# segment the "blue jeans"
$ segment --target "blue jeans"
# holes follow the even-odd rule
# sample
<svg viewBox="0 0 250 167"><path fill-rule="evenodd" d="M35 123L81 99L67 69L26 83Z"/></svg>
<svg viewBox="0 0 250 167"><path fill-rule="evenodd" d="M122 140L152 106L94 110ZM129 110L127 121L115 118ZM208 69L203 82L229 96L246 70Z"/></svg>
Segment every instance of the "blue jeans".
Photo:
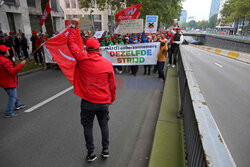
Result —
<svg viewBox="0 0 250 167"><path fill-rule="evenodd" d="M159 78L163 78L161 79L165 80L164 70L163 72L164 68L165 62L159 62L158 60L157 64L158 66Z"/></svg>
<svg viewBox="0 0 250 167"><path fill-rule="evenodd" d="M93 124L95 115L97 116L98 122L101 130L102 138L102 143L103 149L108 149L109 145L109 129L108 125L109 115L109 104L102 104L92 103L82 99L81 104L81 123L83 126L84 130L84 134L86 143L86 146L89 154L94 152L93 132Z"/></svg>
<svg viewBox="0 0 250 167"><path fill-rule="evenodd" d="M17 92L16 87L14 88L4 88L4 89L7 93L9 96L8 103L6 111L6 114L10 114L13 113L13 106L15 105L16 107L22 105L20 101L18 100L17 96Z"/></svg>

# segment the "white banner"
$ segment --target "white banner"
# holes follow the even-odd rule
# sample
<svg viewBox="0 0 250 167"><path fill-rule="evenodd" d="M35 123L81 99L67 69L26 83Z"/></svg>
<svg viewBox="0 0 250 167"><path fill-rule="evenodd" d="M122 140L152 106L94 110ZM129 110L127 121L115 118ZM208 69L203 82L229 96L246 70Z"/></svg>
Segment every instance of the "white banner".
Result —
<svg viewBox="0 0 250 167"><path fill-rule="evenodd" d="M114 34L119 34L120 32L120 25L118 25L116 29Z"/></svg>
<svg viewBox="0 0 250 167"><path fill-rule="evenodd" d="M94 35L94 37L98 39L101 38L104 32L105 31L96 31Z"/></svg>
<svg viewBox="0 0 250 167"><path fill-rule="evenodd" d="M111 46L101 47L101 53L103 57L111 61L113 65L120 65L118 66L127 65L152 65L157 64L157 55L160 49L160 42L156 42L154 43L147 43L137 44L121 45L117 45Z"/></svg>
<svg viewBox="0 0 250 167"><path fill-rule="evenodd" d="M44 51L45 61L45 63L55 63L57 62L53 61L53 57L52 56L45 45L43 47Z"/></svg>

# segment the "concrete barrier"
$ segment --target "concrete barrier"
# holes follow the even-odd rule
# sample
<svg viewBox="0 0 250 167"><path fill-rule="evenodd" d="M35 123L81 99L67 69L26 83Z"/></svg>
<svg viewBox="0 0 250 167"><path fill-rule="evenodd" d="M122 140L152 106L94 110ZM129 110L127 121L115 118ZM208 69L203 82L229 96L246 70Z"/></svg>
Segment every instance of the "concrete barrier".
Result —
<svg viewBox="0 0 250 167"><path fill-rule="evenodd" d="M217 54L233 59L238 60L243 62L248 63L250 64L250 54L248 53L241 52L235 51L233 51L222 49L206 46L197 45L189 44L191 46L202 49L203 50Z"/></svg>
<svg viewBox="0 0 250 167"><path fill-rule="evenodd" d="M235 163L220 132L200 89L200 87L196 79L193 71L190 64L187 60L188 54L186 46L180 46L180 53L177 66L178 70L180 90L181 100L181 106L180 115L183 115L184 140L185 145L186 161L186 166L193 167L236 167ZM203 46L196 46L204 49L208 49ZM234 54L231 56L235 56Z"/></svg>

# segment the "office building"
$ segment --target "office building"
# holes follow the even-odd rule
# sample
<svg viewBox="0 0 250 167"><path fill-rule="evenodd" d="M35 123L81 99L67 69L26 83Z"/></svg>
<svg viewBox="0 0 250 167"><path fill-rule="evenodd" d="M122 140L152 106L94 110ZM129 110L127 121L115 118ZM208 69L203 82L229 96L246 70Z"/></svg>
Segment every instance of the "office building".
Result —
<svg viewBox="0 0 250 167"><path fill-rule="evenodd" d="M4 32L4 33L8 33L11 31L18 33L19 31L24 32L28 39L31 35L32 31L34 31L38 32L41 30L40 25L40 18L43 12L42 13L41 4L41 0L4 0L4 2L0 8L0 30ZM58 0L53 0L49 2L52 9L51 13L53 26L54 27L54 31L60 31L64 29L64 16L63 11L60 6L58 2L60 1ZM44 24L42 27L43 32L47 31L46 30Z"/></svg>
<svg viewBox="0 0 250 167"><path fill-rule="evenodd" d="M209 19L214 15L219 13L220 9L220 4L221 0L212 0L210 10Z"/></svg>
<svg viewBox="0 0 250 167"><path fill-rule="evenodd" d="M182 22L186 22L187 20L187 11L186 10L182 10L181 13L181 15L179 21L179 26Z"/></svg>

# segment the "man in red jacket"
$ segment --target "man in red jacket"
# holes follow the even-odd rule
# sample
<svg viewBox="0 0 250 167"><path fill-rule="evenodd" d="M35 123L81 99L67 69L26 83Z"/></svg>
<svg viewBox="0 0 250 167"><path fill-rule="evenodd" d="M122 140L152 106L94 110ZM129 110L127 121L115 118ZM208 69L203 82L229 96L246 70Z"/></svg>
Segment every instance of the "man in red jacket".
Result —
<svg viewBox="0 0 250 167"><path fill-rule="evenodd" d="M94 152L93 135L93 121L96 114L98 120L101 131L102 137L102 156L105 158L109 157L109 129L108 125L109 115L109 105L115 101L116 93L116 89L115 76L112 64L110 61L102 57L103 56L99 53L100 49L100 44L98 40L94 38L89 38L86 42L86 47L87 53L83 50L80 49L76 43L76 37L80 38L80 36L76 30L79 23L79 19L72 19L72 25L69 31L68 38L68 47L77 62L77 65L75 69L74 80L74 93L82 98L81 105L81 124L83 125L86 144L87 150L88 150L87 161L92 162L97 158Z"/></svg>
<svg viewBox="0 0 250 167"><path fill-rule="evenodd" d="M8 57L9 53L8 50L11 48L4 46L6 45L0 45L0 87L4 88L4 89L7 93L9 96L9 98L6 112L5 113L5 118L9 118L13 116L17 116L16 112L13 111L13 107L15 104L15 110L17 110L21 109L25 107L25 105L23 104L18 100L16 88L17 86L17 72L21 70L26 62L26 60L23 61L15 67Z"/></svg>

